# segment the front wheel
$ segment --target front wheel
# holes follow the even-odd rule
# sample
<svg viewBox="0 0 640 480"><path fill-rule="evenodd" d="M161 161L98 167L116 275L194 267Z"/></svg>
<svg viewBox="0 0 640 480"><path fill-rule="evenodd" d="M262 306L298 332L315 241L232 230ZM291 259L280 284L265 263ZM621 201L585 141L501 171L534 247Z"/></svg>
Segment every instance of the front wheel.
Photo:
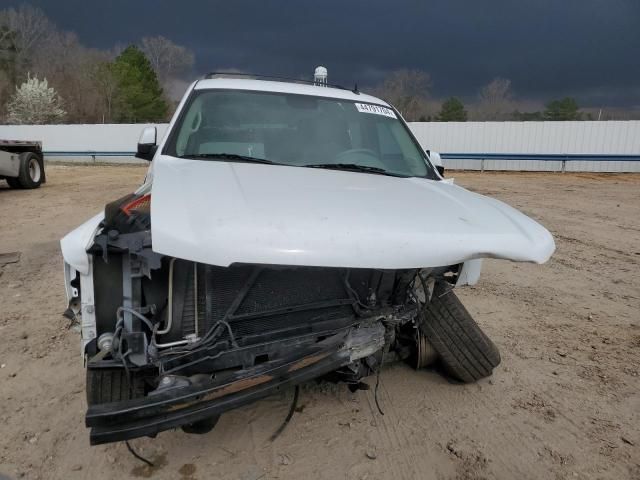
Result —
<svg viewBox="0 0 640 480"><path fill-rule="evenodd" d="M425 308L419 327L422 332L439 355L440 360L448 373L464 383L470 383L491 375L494 368L498 366L501 360L499 352L494 343L486 336L454 293L451 287L444 282L438 282L435 286L431 300Z"/></svg>

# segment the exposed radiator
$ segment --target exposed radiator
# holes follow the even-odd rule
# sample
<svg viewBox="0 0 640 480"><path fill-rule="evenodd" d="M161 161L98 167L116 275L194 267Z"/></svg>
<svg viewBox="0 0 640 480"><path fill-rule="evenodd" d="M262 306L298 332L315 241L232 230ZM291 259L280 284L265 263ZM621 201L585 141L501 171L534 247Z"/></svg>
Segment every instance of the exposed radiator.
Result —
<svg viewBox="0 0 640 480"><path fill-rule="evenodd" d="M251 339L277 332L282 336L317 331L339 319L344 320L354 318L355 295L366 295L366 280L370 274L366 271L350 272L344 269L312 267L266 267L247 265L224 268L176 260L172 275L172 311L173 325L167 338L177 340L193 334L203 335L219 321L224 320L230 325L236 339L243 339L250 343Z"/></svg>

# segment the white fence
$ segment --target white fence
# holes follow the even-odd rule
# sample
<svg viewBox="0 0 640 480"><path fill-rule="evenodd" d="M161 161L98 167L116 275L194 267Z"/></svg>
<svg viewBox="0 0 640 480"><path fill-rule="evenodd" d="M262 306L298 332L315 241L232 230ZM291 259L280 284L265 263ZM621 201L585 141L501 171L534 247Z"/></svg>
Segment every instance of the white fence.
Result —
<svg viewBox="0 0 640 480"><path fill-rule="evenodd" d="M591 171L640 171L640 121L608 121L600 122L410 122L410 127L424 148L441 152L445 165L448 169ZM133 157L140 131L147 125L139 124L98 124L94 125L44 125L26 126L0 125L0 139L41 140L47 161L140 162ZM164 136L167 124L158 124L159 137Z"/></svg>

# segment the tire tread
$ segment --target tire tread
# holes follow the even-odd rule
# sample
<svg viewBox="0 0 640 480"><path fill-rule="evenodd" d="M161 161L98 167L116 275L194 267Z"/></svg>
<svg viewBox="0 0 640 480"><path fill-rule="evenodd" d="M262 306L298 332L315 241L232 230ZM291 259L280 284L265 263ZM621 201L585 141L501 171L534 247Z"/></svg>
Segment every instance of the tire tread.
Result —
<svg viewBox="0 0 640 480"><path fill-rule="evenodd" d="M144 385L143 381L134 377L131 379L133 392L130 393L124 369L87 369L86 391L87 403L91 405L121 401L140 397L144 395Z"/></svg>
<svg viewBox="0 0 640 480"><path fill-rule="evenodd" d="M501 361L499 351L495 345L483 332L457 297L450 286L443 282L437 282L431 300L425 309L420 325L421 329L441 357L441 361L447 371L462 382L470 383L491 375L494 368L498 366Z"/></svg>

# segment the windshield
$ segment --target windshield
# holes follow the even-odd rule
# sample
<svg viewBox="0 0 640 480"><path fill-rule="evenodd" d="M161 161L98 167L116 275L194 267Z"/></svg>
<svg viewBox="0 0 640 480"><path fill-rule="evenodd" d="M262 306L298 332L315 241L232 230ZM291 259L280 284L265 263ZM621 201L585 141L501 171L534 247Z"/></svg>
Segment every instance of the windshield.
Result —
<svg viewBox="0 0 640 480"><path fill-rule="evenodd" d="M436 178L426 161L424 152L408 132L406 126L390 108L345 100L280 93L232 90L201 90L194 92L172 131L164 151L165 154L184 158L213 159L232 161L258 159L264 162L303 167L341 168L374 173L387 173L392 175Z"/></svg>

